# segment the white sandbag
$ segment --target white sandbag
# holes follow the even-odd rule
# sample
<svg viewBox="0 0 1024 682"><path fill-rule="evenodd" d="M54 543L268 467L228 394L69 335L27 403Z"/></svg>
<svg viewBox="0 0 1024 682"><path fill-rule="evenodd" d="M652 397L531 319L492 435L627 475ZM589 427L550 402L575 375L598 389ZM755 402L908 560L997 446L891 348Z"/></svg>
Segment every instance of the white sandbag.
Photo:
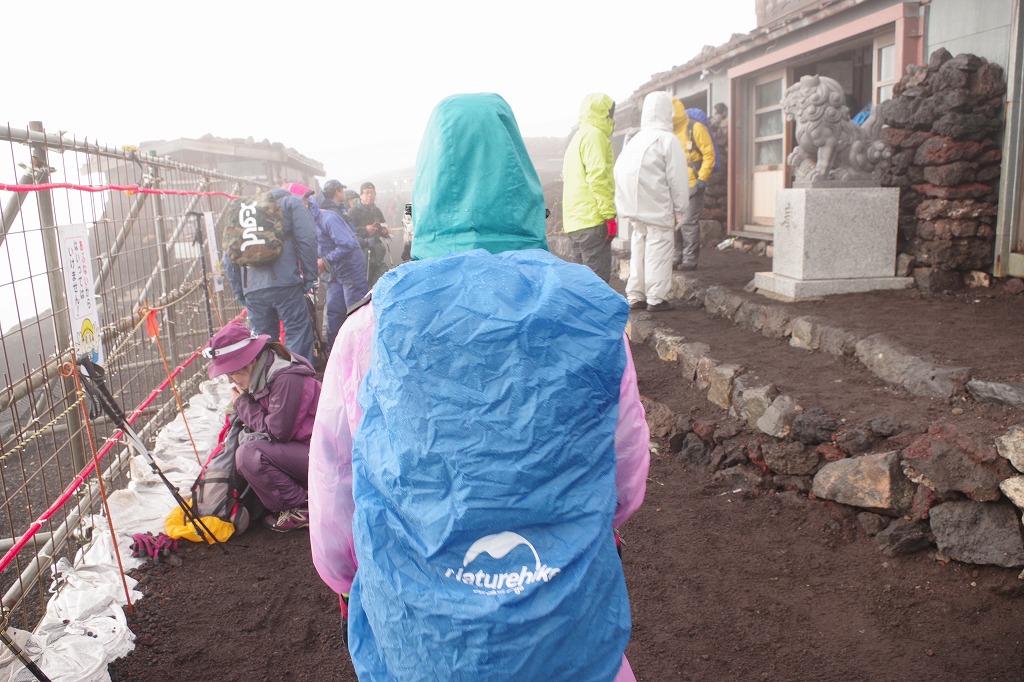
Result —
<svg viewBox="0 0 1024 682"><path fill-rule="evenodd" d="M133 589L138 581L126 576L127 596L115 555L107 521L102 515L94 515L82 525L92 525L92 542L77 553L73 564L62 557L53 569L52 597L35 634L9 627L8 633L24 649L27 656L54 682L110 682L107 665L134 649L134 635L128 627L123 610L129 599L134 603L144 595ZM177 503L164 483L140 453L132 452L129 462L131 480L125 489L109 492L108 505L117 535L118 548L125 572L149 559L130 556L131 535L138 533L163 533L166 516ZM165 446L154 450L154 458L171 484L186 498L200 467L183 419L179 416L157 434L157 443ZM208 380L202 384L186 410L189 425L202 459L215 446L231 396L229 386ZM0 682L35 682L35 678L13 654L0 645Z"/></svg>
<svg viewBox="0 0 1024 682"><path fill-rule="evenodd" d="M103 611L111 604L122 606L127 604L127 599L119 570L113 565L86 565L75 567L65 558L60 558L54 570L55 576L51 591L56 593L47 605L46 616L59 621L85 618ZM129 580L129 593L134 599L142 596L138 593L131 595L131 588L137 581Z"/></svg>
<svg viewBox="0 0 1024 682"><path fill-rule="evenodd" d="M53 641L49 641L43 636L35 635L9 627L8 632L24 651L25 655L53 682L109 682L107 654L101 641L89 636L67 634ZM36 682L35 676L5 647L0 657L0 682Z"/></svg>
<svg viewBox="0 0 1024 682"><path fill-rule="evenodd" d="M172 496L162 483L157 486L133 486L111 493L108 497L108 506L117 534L129 537L137 533L151 532L155 534L163 532L166 516L176 504Z"/></svg>
<svg viewBox="0 0 1024 682"><path fill-rule="evenodd" d="M82 619L73 619L66 621L55 621L46 617L39 625L36 635L41 638L47 647L69 635L90 637L98 642L105 653L109 663L131 652L134 647L135 636L128 628L127 621L123 607L111 603L104 611Z"/></svg>

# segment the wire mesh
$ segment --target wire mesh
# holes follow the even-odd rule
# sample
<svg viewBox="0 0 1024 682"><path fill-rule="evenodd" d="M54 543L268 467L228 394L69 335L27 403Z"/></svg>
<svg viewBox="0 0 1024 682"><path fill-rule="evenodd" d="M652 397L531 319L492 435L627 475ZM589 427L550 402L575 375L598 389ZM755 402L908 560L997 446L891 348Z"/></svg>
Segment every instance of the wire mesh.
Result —
<svg viewBox="0 0 1024 682"><path fill-rule="evenodd" d="M58 368L74 359L71 313L63 292L62 256L58 248L58 231L62 226L86 225L95 293L108 387L126 414L143 403L168 375L162 356L141 321L146 308L156 310L161 346L171 369L204 345L214 327L237 316L240 308L228 292L214 292L204 276L197 234L201 224L196 214L208 211L219 217L230 198L212 193L249 194L266 188L258 182L155 157L143 157L131 148L115 149L66 135L48 135L40 129L0 127L0 183L7 185L71 185L33 191L0 191L0 215L4 228L0 250L0 367L5 385L0 404L0 553L11 560L0 575L3 623L31 630L42 614L49 597L50 569L61 556L71 560L88 538L90 516L100 510L94 475L61 505L62 498L117 427L79 398L73 378L62 376ZM150 446L157 430L177 414L173 392L164 390L139 416L134 425ZM100 465L108 490L124 487L130 475L126 450L118 445ZM202 378L203 363L193 363L174 379L181 395L188 396ZM38 529L32 540L13 556L11 550L30 528ZM107 185L138 186L139 190L92 190ZM143 190L174 191L165 195ZM94 437L89 442L86 420Z"/></svg>

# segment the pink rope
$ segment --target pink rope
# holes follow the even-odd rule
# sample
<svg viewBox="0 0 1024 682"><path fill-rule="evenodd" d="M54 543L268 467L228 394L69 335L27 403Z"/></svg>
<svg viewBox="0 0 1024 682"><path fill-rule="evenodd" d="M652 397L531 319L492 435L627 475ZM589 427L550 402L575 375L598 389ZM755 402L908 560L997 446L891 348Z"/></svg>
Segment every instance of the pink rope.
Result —
<svg viewBox="0 0 1024 682"><path fill-rule="evenodd" d="M24 185L0 183L0 190L15 192L31 192L58 189L70 189L88 192L117 191L122 191L145 194L174 195L190 196L194 195L203 196L222 196L232 199L238 198L238 196L222 192L210 192L145 188L138 185L83 185L68 183L49 183Z"/></svg>
<svg viewBox="0 0 1024 682"><path fill-rule="evenodd" d="M125 434L118 428L96 454L96 458L88 464L75 478L56 501L32 523L11 549L0 560L0 572L5 571L23 547L30 541L43 525L77 490L94 470L97 463L113 448L115 444ZM126 417L126 421L130 426L154 400L163 391L169 386L174 378L198 357L202 349L197 349L184 361ZM244 309L232 322L240 321L247 316Z"/></svg>
<svg viewBox="0 0 1024 682"><path fill-rule="evenodd" d="M27 544L43 525L75 492L85 481L94 470L97 462L102 461L103 457L111 450L124 434L119 428L108 439L98 452L95 460L89 462L85 468L79 473L55 502L31 524L15 545L0 559L0 572L5 570L22 548ZM172 379L199 356L201 349L195 351L183 362L125 419L130 426L170 383Z"/></svg>

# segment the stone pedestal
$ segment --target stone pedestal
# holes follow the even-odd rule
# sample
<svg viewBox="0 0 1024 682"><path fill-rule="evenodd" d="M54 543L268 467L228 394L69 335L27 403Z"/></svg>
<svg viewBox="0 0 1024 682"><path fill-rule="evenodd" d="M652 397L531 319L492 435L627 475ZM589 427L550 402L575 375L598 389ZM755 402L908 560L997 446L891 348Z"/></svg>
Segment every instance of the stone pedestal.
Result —
<svg viewBox="0 0 1024 682"><path fill-rule="evenodd" d="M798 188L777 190L772 272L755 273L754 284L763 295L784 300L805 300L836 294L906 288L913 284L913 277L895 277L899 189L876 188Z"/></svg>

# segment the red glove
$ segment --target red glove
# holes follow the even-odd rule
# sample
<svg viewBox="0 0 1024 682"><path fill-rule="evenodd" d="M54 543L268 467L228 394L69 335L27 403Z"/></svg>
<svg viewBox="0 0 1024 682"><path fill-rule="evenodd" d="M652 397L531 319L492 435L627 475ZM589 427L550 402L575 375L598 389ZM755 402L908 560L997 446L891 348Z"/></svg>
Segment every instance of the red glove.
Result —
<svg viewBox="0 0 1024 682"><path fill-rule="evenodd" d="M163 533L155 537L151 532L131 535L133 540L130 546L132 557L152 557L154 565L159 564L161 560L177 550L178 546L177 540Z"/></svg>
<svg viewBox="0 0 1024 682"><path fill-rule="evenodd" d="M614 239L618 234L617 225L617 219L611 219L606 222L608 232L607 233L607 240L610 241Z"/></svg>

